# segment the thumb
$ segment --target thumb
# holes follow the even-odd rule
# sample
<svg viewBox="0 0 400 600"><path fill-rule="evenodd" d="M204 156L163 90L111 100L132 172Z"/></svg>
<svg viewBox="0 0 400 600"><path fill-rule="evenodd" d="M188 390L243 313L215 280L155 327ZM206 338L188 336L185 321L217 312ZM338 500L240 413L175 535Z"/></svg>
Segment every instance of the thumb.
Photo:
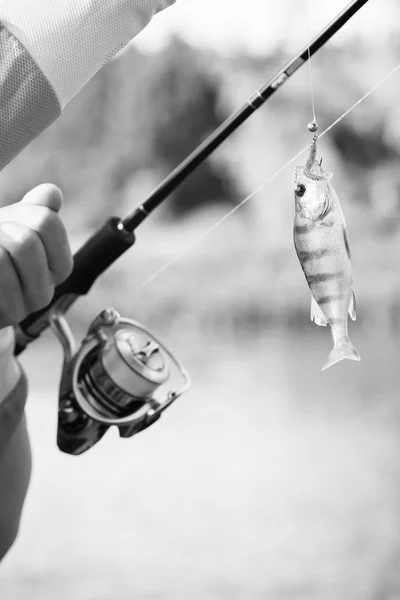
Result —
<svg viewBox="0 0 400 600"><path fill-rule="evenodd" d="M61 190L53 184L47 183L39 185L31 190L22 198L21 203L26 204L43 206L48 208L57 213L59 212L62 206L63 198Z"/></svg>

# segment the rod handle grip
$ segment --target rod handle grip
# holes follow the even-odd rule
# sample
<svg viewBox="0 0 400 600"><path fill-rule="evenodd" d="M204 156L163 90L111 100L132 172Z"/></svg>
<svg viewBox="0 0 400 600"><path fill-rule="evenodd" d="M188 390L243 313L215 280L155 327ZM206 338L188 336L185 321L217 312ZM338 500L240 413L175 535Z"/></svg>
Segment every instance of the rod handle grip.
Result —
<svg viewBox="0 0 400 600"><path fill-rule="evenodd" d="M27 316L18 326L29 337L30 331L38 320L43 320L54 304L63 296L70 295L74 296L85 295L90 289L97 278L119 257L135 243L135 234L120 227L120 218L111 216L100 229L96 231L74 255L74 264L72 272L66 280L56 288L52 300L48 306Z"/></svg>

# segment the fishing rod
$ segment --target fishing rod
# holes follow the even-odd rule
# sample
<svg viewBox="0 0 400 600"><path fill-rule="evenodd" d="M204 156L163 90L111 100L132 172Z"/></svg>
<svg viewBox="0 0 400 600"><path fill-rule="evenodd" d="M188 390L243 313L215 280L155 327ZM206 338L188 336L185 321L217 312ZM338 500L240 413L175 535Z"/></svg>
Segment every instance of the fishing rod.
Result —
<svg viewBox="0 0 400 600"><path fill-rule="evenodd" d="M149 197L123 218L112 217L75 253L73 271L66 281L57 287L50 305L26 317L16 329L15 355L19 354L49 326L63 347L64 360L59 393L57 444L61 451L71 454L82 454L101 439L111 425L116 425L122 437L129 437L153 424L165 409L190 387L190 378L179 359L148 329L135 321L123 318L111 307L105 309L94 319L78 351L73 335L65 317L66 312L80 296L87 294L98 277L135 243L135 230L157 207L245 121L265 103L286 81L342 28L368 0L353 0L304 48L296 54L250 97L244 105L226 120L175 169L160 184Z"/></svg>

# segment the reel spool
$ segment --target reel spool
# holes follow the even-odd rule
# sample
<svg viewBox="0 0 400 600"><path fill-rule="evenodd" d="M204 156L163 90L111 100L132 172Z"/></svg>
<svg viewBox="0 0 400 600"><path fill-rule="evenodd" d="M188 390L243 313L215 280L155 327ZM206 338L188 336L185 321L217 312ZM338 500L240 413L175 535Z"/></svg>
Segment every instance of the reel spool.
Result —
<svg viewBox="0 0 400 600"><path fill-rule="evenodd" d="M64 353L64 362L60 385L57 439L57 445L62 452L77 455L83 453L99 441L111 425L117 426L121 437L130 437L146 428L157 420L165 409L190 387L190 379L182 364L162 342L144 326L132 320L122 318L117 311L110 307L101 312L92 323L78 351L70 328L63 314L55 312L50 317L50 327L62 345Z"/></svg>

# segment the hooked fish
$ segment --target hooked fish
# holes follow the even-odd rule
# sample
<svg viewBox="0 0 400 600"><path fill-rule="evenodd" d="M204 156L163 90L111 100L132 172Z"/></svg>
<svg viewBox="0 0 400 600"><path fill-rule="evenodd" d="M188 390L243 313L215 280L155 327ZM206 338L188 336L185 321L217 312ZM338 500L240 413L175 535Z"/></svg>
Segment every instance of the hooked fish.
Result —
<svg viewBox="0 0 400 600"><path fill-rule="evenodd" d="M314 136L308 159L304 167L297 167L295 171L295 186L294 193L295 199L294 242L296 252L311 291L311 320L320 326L330 326L334 346L321 370L323 370L344 359L361 360L349 338L348 331L348 313L354 321L356 317L356 303L353 287L351 260L348 233L343 213L336 193L331 183L332 173L323 170L321 161L317 161L317 136Z"/></svg>

